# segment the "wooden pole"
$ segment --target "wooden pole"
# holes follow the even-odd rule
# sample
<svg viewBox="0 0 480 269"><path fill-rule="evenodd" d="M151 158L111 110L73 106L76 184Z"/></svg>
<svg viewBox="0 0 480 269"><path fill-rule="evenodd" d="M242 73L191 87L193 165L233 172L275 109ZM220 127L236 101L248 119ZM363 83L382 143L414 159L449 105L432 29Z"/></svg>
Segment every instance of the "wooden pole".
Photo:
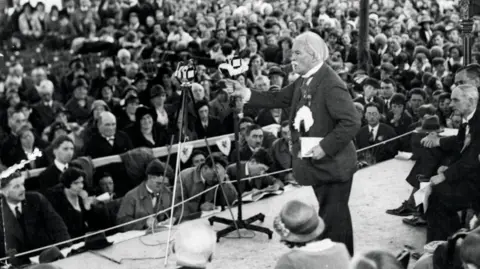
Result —
<svg viewBox="0 0 480 269"><path fill-rule="evenodd" d="M359 24L359 31L358 50L358 54L359 60L358 65L358 69L366 71L367 74L370 75L370 71L371 61L369 53L369 46L368 42L369 30L369 0L360 0Z"/></svg>

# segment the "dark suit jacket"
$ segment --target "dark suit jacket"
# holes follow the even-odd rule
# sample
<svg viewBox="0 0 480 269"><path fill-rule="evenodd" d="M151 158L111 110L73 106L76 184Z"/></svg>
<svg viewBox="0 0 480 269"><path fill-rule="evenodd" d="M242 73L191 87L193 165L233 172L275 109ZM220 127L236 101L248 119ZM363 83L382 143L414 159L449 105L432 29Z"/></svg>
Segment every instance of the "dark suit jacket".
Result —
<svg viewBox="0 0 480 269"><path fill-rule="evenodd" d="M248 145L246 141L245 144L244 142L240 147L240 161L249 161L253 154L253 152ZM236 162L237 158L237 149L235 149L231 151L229 158L230 162Z"/></svg>
<svg viewBox="0 0 480 269"><path fill-rule="evenodd" d="M260 110L259 114L256 120L257 124L263 127L263 126L267 126L273 124L280 124L284 121L289 119L289 113L288 109L282 109L280 120L280 122L276 122L270 110L271 109L262 109L264 110Z"/></svg>
<svg viewBox="0 0 480 269"><path fill-rule="evenodd" d="M360 130L356 136L356 141L358 149L361 149L381 142L387 140L396 136L394 129L390 126L383 123L379 123L379 126L375 140L372 144L369 140L369 126L363 126ZM374 157L375 163L384 161L392 158L396 155L397 151L397 145L396 141L392 141L387 144L383 144L368 150L361 152L362 157L366 157L366 155L371 154L370 156Z"/></svg>
<svg viewBox="0 0 480 269"><path fill-rule="evenodd" d="M279 171L287 169L292 168L292 158L293 160L291 153L289 149L288 142L285 138L280 138L275 141L270 149L270 155L271 155L274 162L273 166L269 169L272 171ZM280 179L288 173L283 173L279 175Z"/></svg>
<svg viewBox="0 0 480 269"><path fill-rule="evenodd" d="M62 171L59 170L55 164L53 164L49 166L36 178L28 179L29 180L37 181L35 185L37 186L31 186L31 190L35 190L39 191L44 194L46 194L47 190L51 188L59 183L59 178L62 172Z"/></svg>
<svg viewBox="0 0 480 269"><path fill-rule="evenodd" d="M440 139L440 147L444 150L448 150L456 152L453 158L453 162L449 165L447 170L444 173L446 181L452 181L470 179L478 180L479 169L478 158L480 151L480 110L478 106L473 118L468 122L470 138L470 142L462 152L461 150L464 145L465 135L466 130L463 126L460 128L457 136L446 137Z"/></svg>
<svg viewBox="0 0 480 269"><path fill-rule="evenodd" d="M235 182L235 186L238 191L242 193L250 191L255 188L260 190L265 188L276 183L283 187L283 183L277 179L271 176L267 176L263 177L257 178L247 181L240 181L238 186ZM235 162L227 167L227 175L229 176L230 180L236 182L237 178L237 170ZM246 163L244 160L240 165L239 178L240 180L244 178L250 177L252 175L246 175Z"/></svg>
<svg viewBox="0 0 480 269"><path fill-rule="evenodd" d="M47 106L42 102L35 104L32 109L31 122L34 128L40 133L49 125L55 120L56 113L62 109L62 104L56 101L53 101L52 106Z"/></svg>
<svg viewBox="0 0 480 269"><path fill-rule="evenodd" d="M311 91L312 99L311 111L315 122L306 135L310 137L323 137L320 145L327 155L318 161L311 158L297 158L300 148L300 134L292 125L298 109L306 103L302 99L301 88L304 78L300 78L278 92L253 92L249 101L249 105L267 108L291 108L290 120L292 133L293 153L293 168L294 176L301 185L313 185L323 182L341 182L351 180L356 169L357 158L354 145L352 141L360 127L360 118L354 106L350 95L344 82L325 62L320 69L313 75L308 87Z"/></svg>
<svg viewBox="0 0 480 269"><path fill-rule="evenodd" d="M200 139L218 136L225 134L224 128L221 122L218 118L210 116L208 122L207 128L205 129L201 123L200 119L196 119L195 122L195 130L197 138Z"/></svg>
<svg viewBox="0 0 480 269"><path fill-rule="evenodd" d="M103 137L99 133L95 133L91 139L86 146L85 155L89 156L93 158L105 157L107 156L120 154L125 152L133 148L132 142L131 141L127 134L121 131L116 131L115 138L113 146Z"/></svg>
<svg viewBox="0 0 480 269"><path fill-rule="evenodd" d="M120 206L120 208L117 214L117 223L121 224L153 214L156 212L168 209L171 205L172 193L165 185L160 195L157 199L156 207L154 208L152 204L152 199L146 188L146 183L144 182L127 193L124 197ZM136 222L122 228L123 231L136 230L142 230L147 228L146 220L142 221ZM160 214L156 217L158 221L162 221L168 219L170 212L170 210L164 214Z"/></svg>
<svg viewBox="0 0 480 269"><path fill-rule="evenodd" d="M22 229L20 223L9 207L6 201L2 197L2 210L3 214L0 214L0 218L4 218L0 223L0 253L0 257L5 257L5 241L8 250L13 249L20 253L26 251L31 250L70 239L67 228L62 219L56 212L47 199L41 194L34 192L26 192L26 198L22 203L22 211L24 218L25 230ZM28 256L27 257L15 259L14 263L18 264L25 263ZM38 252L30 255L33 256L38 255Z"/></svg>
<svg viewBox="0 0 480 269"><path fill-rule="evenodd" d="M187 220L197 218L201 215L201 202L207 202L214 203L216 200L216 206L226 206L227 204L224 197L226 196L230 205L237 199L237 192L232 183L223 183L222 188L215 192L215 188L205 193L203 197L199 196L185 203L183 208L180 206L178 211L174 212L178 220L182 211L182 220ZM201 168L191 167L180 172L180 175L176 184L176 188L175 204L197 195L211 187L204 183L200 174ZM222 189L224 190L225 196L222 193Z"/></svg>

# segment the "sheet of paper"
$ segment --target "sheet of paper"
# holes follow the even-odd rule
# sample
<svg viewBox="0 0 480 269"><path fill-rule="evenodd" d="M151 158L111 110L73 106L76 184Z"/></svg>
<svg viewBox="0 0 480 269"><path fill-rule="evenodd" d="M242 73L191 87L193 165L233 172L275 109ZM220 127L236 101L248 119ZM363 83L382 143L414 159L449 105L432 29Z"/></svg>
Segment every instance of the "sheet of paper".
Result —
<svg viewBox="0 0 480 269"><path fill-rule="evenodd" d="M443 132L439 134L439 136L444 137L452 136L456 136L458 133L458 129L449 128L445 128Z"/></svg>
<svg viewBox="0 0 480 269"><path fill-rule="evenodd" d="M96 200L101 201L107 201L111 199L110 194L107 192L104 193L96 197Z"/></svg>
<svg viewBox="0 0 480 269"><path fill-rule="evenodd" d="M217 206L214 210L208 211L202 211L201 216L201 218L207 217L215 214L221 212L221 206Z"/></svg>
<svg viewBox="0 0 480 269"><path fill-rule="evenodd" d="M410 160L413 154L410 152L404 152L400 151L395 157L396 159L403 160Z"/></svg>
<svg viewBox="0 0 480 269"><path fill-rule="evenodd" d="M304 158L312 157L313 155L313 153L308 154L311 149L318 145L323 138L321 137L302 137L300 138L301 146L301 157Z"/></svg>
<svg viewBox="0 0 480 269"><path fill-rule="evenodd" d="M415 191L414 196L415 202L417 206L421 204L423 204L424 209L425 213L428 207L428 199L431 193L432 189L431 183L429 182L423 182L421 183L420 184L420 188L416 193Z"/></svg>

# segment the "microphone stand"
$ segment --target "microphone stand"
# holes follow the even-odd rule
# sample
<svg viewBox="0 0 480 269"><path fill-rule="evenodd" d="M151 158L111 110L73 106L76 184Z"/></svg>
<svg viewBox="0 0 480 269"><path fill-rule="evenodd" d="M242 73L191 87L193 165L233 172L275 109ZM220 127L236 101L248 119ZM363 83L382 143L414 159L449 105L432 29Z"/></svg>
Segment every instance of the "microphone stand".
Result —
<svg viewBox="0 0 480 269"><path fill-rule="evenodd" d="M242 208L243 204L242 199L243 193L240 184L241 184L240 171L241 167L240 156L240 147L239 124L239 117L237 113L233 110L234 116L234 132L236 147L236 181L238 196L237 200L238 202L237 209L238 207L237 215L237 219L228 219L215 216L209 218L210 225L213 225L215 222L227 225L229 226L217 232L217 242L223 237L236 230L243 229L255 231L262 233L267 234L269 239L272 239L273 232L269 229L261 226L252 225L252 223L258 221L263 222L266 216L262 213L259 213L247 219L243 220ZM238 232L240 238L242 238L240 232Z"/></svg>

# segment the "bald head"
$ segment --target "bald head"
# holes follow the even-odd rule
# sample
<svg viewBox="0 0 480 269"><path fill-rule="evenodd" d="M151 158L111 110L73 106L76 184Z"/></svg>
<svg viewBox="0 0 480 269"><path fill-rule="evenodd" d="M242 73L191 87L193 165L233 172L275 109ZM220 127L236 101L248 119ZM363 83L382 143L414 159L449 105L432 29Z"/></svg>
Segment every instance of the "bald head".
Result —
<svg viewBox="0 0 480 269"><path fill-rule="evenodd" d="M99 113L99 116L97 126L99 131L102 136L109 137L114 136L116 132L116 117L110 112L106 111Z"/></svg>
<svg viewBox="0 0 480 269"><path fill-rule="evenodd" d="M292 65L294 70L297 74L304 75L314 67L328 60L329 54L329 50L327 45L324 41L318 34L308 31L301 34L296 38L295 38L292 50Z"/></svg>

